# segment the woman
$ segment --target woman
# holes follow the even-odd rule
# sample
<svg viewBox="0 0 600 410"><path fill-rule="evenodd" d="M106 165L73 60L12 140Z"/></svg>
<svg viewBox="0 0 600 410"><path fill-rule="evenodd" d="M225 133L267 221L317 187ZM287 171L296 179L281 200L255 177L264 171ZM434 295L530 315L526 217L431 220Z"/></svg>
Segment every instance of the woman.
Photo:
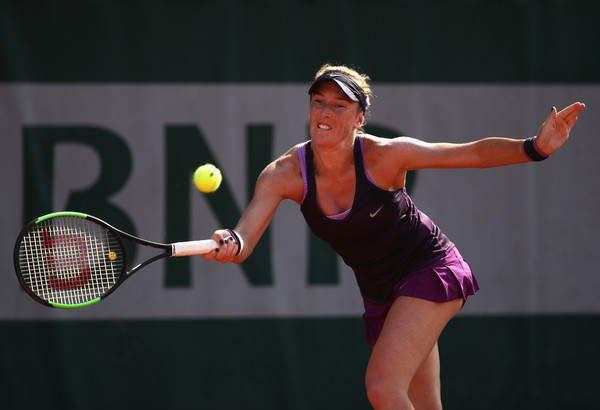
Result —
<svg viewBox="0 0 600 410"><path fill-rule="evenodd" d="M489 138L465 144L428 143L405 137L386 139L361 133L371 96L368 77L345 66L324 65L317 73L310 89L310 141L296 146L267 166L258 178L254 196L234 230L217 230L212 236L221 246L205 256L206 260L241 263L250 255L282 200L290 199L296 202L313 232L329 243L355 272L365 307L366 342L373 347L366 373L366 387L369 400L375 409L441 409L440 364L437 341L445 325L462 307L467 297L478 290L477 282L454 245L411 201L404 188L407 171L426 168L492 167L545 159L565 142L584 105L577 102L557 113L554 107L536 137L525 140Z"/></svg>

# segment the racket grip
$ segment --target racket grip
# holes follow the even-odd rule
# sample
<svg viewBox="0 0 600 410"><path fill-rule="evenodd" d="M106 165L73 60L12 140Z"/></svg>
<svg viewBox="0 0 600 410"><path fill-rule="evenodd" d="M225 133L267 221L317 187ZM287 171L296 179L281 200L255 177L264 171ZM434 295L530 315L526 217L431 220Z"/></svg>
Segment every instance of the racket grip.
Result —
<svg viewBox="0 0 600 410"><path fill-rule="evenodd" d="M203 254L210 252L210 251L219 247L216 241L211 239L207 240L201 240L172 243L172 252L171 256L187 256Z"/></svg>

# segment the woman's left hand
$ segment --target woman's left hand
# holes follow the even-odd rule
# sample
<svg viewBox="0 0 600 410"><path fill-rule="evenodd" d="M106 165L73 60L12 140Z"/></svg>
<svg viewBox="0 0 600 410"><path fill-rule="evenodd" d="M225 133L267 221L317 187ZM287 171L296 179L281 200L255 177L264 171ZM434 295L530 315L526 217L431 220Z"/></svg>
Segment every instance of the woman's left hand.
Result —
<svg viewBox="0 0 600 410"><path fill-rule="evenodd" d="M585 108L585 104L577 102L565 108L559 112L553 106L550 114L539 130L536 140L537 146L547 154L550 155L564 144L568 138L571 130L577 120L579 113Z"/></svg>

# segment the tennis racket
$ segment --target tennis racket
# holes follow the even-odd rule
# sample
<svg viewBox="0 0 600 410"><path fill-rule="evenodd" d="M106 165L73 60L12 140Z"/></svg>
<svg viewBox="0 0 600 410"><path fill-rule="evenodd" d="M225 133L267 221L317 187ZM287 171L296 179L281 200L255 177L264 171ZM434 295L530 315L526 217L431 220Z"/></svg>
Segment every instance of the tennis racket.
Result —
<svg viewBox="0 0 600 410"><path fill-rule="evenodd" d="M14 251L14 265L20 284L31 297L43 305L58 308L76 308L90 305L99 301L109 295L134 273L150 263L166 257L195 255L207 253L219 246L214 240L204 240L162 244L141 239L117 229L96 217L76 212L57 212L40 217L32 221L22 230L17 239ZM124 241L130 241L146 246L162 250L162 252L131 268Z"/></svg>

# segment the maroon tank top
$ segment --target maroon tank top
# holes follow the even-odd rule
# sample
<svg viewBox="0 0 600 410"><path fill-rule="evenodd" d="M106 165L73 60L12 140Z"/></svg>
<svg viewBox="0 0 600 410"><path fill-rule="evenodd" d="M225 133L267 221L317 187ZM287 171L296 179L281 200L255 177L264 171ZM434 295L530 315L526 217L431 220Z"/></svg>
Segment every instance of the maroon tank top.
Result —
<svg viewBox="0 0 600 410"><path fill-rule="evenodd" d="M323 214L318 205L312 153L310 141L298 146L301 164L304 158L303 175L306 184L305 195L300 209L310 229L320 238L329 244L353 270L362 295L368 301L376 303L385 303L391 299L394 286L402 279L414 271L426 267L445 255L454 245L426 215L417 209L404 188L394 191L382 190L371 181L366 173L363 160L362 141L363 136L355 138L354 153L356 184L354 200L351 208L342 219L334 219Z"/></svg>

